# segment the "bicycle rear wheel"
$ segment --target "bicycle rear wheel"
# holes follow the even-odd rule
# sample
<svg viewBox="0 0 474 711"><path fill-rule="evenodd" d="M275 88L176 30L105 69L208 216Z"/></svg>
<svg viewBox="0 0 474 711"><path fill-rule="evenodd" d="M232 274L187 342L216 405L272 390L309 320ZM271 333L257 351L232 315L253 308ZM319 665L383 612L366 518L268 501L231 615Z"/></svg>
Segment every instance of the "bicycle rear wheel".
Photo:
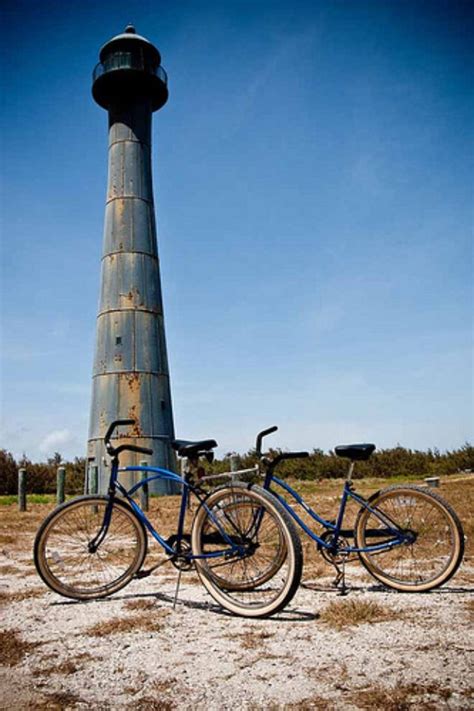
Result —
<svg viewBox="0 0 474 711"><path fill-rule="evenodd" d="M108 500L107 496L84 496L64 504L49 515L38 530L34 546L34 561L39 574L48 587L59 594L74 599L84 600L105 597L117 591L127 585L142 565L147 551L146 531L129 506L118 499L114 501L110 523L106 536L95 552L90 552L88 545L97 535L101 528Z"/></svg>
<svg viewBox="0 0 474 711"><path fill-rule="evenodd" d="M281 505L269 494L258 487L237 483L213 491L197 511L192 527L192 550L194 556L209 556L195 559L196 569L203 584L216 601L231 612L249 617L266 617L284 608L295 594L301 580L302 564L301 544L293 524ZM229 539L241 550L240 554L232 553Z"/></svg>
<svg viewBox="0 0 474 711"><path fill-rule="evenodd" d="M440 586L452 577L461 563L464 549L464 536L461 524L455 512L441 497L420 487L406 485L389 487L378 492L369 499L369 504L376 514L363 507L359 511L355 526L355 535L357 547L361 548L381 543L394 537L387 531L387 523L410 535L409 541L384 551L359 553L360 560L369 573L389 587L406 592L422 592ZM375 514L383 516L384 522Z"/></svg>

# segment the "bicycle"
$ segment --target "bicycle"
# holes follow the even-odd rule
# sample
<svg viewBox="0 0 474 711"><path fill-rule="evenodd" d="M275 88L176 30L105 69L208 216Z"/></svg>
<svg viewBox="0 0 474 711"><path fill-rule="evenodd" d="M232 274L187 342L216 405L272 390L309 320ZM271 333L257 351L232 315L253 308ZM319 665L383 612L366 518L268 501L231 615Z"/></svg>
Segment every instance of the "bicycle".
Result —
<svg viewBox="0 0 474 711"><path fill-rule="evenodd" d="M230 612L253 618L269 616L284 608L294 595L300 583L302 568L301 545L293 523L284 509L269 493L254 485L237 482L206 492L194 476L201 456L212 462L215 440L188 441L174 440L171 446L190 464L184 477L159 467L128 466L121 468L118 460L124 450L150 455L152 450L130 444L112 445L111 438L116 427L134 424L134 420L118 420L111 423L104 438L106 449L111 459L111 470L107 495L86 495L65 503L53 511L40 526L34 543L34 560L38 573L47 586L60 595L81 601L106 597L123 588L133 579L145 577L162 564L155 565L149 570L141 569L147 555L148 533L165 552L165 562L170 562L179 570L176 601L181 573L194 567L201 582L217 603ZM157 479L169 480L181 486L177 525L169 531L160 533L132 497L142 487ZM137 472L146 476L127 491L118 480L120 471ZM183 529L191 495L197 500L197 508L189 533ZM159 497L165 507L170 497ZM278 560L278 569L269 564Z"/></svg>
<svg viewBox="0 0 474 711"><path fill-rule="evenodd" d="M345 565L353 554L357 555L361 563L372 576L386 586L404 592L419 592L431 590L444 584L455 574L461 563L464 551L464 535L461 523L453 508L437 494L415 485L396 485L381 489L367 498L356 492L352 480L355 462L368 460L376 448L374 444L358 444L335 446L335 455L350 461L337 516L332 522L317 514L289 484L273 475L275 468L284 459L308 457L308 452L295 452L281 453L273 458L263 456L261 450L262 438L279 429L275 426L262 431L257 437L256 449L264 479L263 489L270 492L305 533L314 541L323 557L336 568L335 586L342 584L342 592L345 593ZM349 498L360 505L353 528L343 529L344 516ZM282 491L308 514L312 522L323 527L324 531L318 533L308 526L282 495ZM278 560L275 556L273 571L278 567Z"/></svg>

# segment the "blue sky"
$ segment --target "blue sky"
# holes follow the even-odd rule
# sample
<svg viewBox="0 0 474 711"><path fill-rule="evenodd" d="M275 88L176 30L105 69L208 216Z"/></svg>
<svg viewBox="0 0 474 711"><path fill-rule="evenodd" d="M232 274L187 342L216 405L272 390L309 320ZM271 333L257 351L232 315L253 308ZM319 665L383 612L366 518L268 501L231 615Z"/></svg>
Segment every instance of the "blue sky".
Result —
<svg viewBox="0 0 474 711"><path fill-rule="evenodd" d="M271 443L286 448L331 448L342 441L373 441L380 447L453 448L472 438L472 227L473 149L472 38L474 6L471 2L357 1L272 2L253 0L155 2L3 2L2 221L2 447L38 460L58 450L65 456L84 455L88 424L107 170L107 117L90 95L91 74L101 45L131 22L159 47L170 81L170 102L154 116L154 186L176 433L183 438L216 437L223 452L248 450L257 430L276 423L281 428Z"/></svg>

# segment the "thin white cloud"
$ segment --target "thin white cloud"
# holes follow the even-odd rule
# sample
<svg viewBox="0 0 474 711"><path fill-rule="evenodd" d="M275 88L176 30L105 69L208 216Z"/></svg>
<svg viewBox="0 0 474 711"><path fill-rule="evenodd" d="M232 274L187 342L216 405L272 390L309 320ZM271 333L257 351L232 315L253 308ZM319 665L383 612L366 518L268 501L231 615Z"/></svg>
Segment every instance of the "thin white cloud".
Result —
<svg viewBox="0 0 474 711"><path fill-rule="evenodd" d="M47 435L40 443L38 448L41 453L46 454L56 451L58 447L70 443L73 438L73 435L70 430L66 429L54 430Z"/></svg>

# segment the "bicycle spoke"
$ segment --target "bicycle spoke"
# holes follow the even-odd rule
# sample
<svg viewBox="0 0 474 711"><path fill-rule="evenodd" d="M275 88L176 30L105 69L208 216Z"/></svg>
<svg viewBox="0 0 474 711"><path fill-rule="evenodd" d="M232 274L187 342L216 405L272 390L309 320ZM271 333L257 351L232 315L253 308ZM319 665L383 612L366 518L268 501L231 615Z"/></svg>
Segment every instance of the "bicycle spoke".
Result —
<svg viewBox="0 0 474 711"><path fill-rule="evenodd" d="M95 550L90 550L89 545L96 538L102 528L107 502L105 498L72 502L55 516L43 534L39 555L46 582L59 591L71 591L71 596L83 597L98 596L121 586L123 581L130 579L131 571L143 555L143 538L140 538L140 529L133 514L125 507L114 504L108 530L105 537Z"/></svg>

